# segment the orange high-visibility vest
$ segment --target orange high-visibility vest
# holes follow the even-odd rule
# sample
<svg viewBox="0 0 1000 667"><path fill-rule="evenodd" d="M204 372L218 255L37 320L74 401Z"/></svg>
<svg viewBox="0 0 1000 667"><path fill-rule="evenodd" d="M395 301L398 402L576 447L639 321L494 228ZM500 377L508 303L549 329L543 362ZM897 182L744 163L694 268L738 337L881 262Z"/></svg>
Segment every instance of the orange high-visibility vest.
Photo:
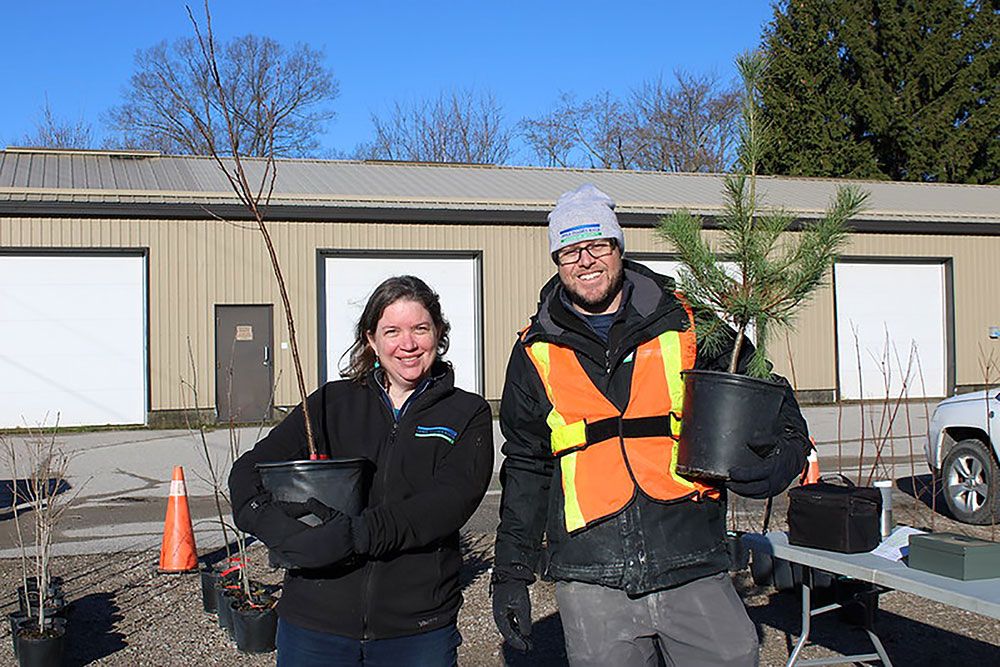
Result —
<svg viewBox="0 0 1000 667"><path fill-rule="evenodd" d="M547 342L537 342L527 346L527 352L540 377L552 406L546 421L551 431L551 451L560 461L566 528L571 534L624 509L635 497L637 485L647 496L659 501L698 500L703 493L718 497L716 488L680 477L676 472L676 452L684 390L681 371L694 367L696 344L693 325L686 331L667 331L638 347L634 354L629 403L623 413L597 389L584 370L572 349Z"/></svg>

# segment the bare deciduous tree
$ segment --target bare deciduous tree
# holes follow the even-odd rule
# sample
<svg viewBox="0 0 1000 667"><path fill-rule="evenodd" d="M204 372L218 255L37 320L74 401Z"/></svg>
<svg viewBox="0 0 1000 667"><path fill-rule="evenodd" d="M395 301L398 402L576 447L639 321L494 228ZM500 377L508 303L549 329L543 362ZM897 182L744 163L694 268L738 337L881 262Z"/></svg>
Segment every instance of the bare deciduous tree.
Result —
<svg viewBox="0 0 1000 667"><path fill-rule="evenodd" d="M633 93L632 102L638 121L639 142L643 147L637 161L640 169L662 171L689 172L717 172L729 170L734 160L733 151L737 137L736 122L739 106L739 94L731 87L721 86L716 76L707 75L698 76L679 71L675 75L676 85L668 86L660 79L645 82Z"/></svg>
<svg viewBox="0 0 1000 667"><path fill-rule="evenodd" d="M56 117L53 113L47 97L35 123L35 131L24 135L20 141L21 145L30 147L83 149L91 147L92 137L90 125L81 119L75 122Z"/></svg>
<svg viewBox="0 0 1000 667"><path fill-rule="evenodd" d="M319 146L318 137L335 114L329 106L339 93L339 87L330 69L323 64L323 52L303 44L287 49L271 38L246 34L231 40L216 51L217 72L209 71L199 43L195 38L180 39L169 46L165 41L137 53L135 59L136 69L124 94L124 102L107 113L105 121L116 134L108 143L130 148L157 150L172 154L208 154L216 137L227 144L229 131L221 122L223 104L231 110L235 140L234 150L245 156L301 157L315 154ZM221 92L215 90L214 79L217 73Z"/></svg>
<svg viewBox="0 0 1000 667"><path fill-rule="evenodd" d="M39 632L47 629L46 621L50 598L52 548L57 529L66 511L79 492L66 493L70 488L67 481L70 459L57 441L58 417L50 433L42 426L31 428L20 446L10 439L0 437L0 443L6 455L7 468L10 472L11 510L15 528L15 538L20 554L25 607L29 617L33 619ZM21 509L30 510L31 522L21 522Z"/></svg>
<svg viewBox="0 0 1000 667"><path fill-rule="evenodd" d="M541 162L549 166L585 166L609 169L637 169L636 159L642 146L638 142L637 121L632 108L614 97L608 92L603 92L588 100L578 103L572 94L562 95L554 110L540 119L524 119L519 126L525 139L535 152Z"/></svg>
<svg viewBox="0 0 1000 667"><path fill-rule="evenodd" d="M364 159L377 159L476 164L503 164L510 158L512 132L504 126L502 106L491 93L466 89L441 94L436 98L408 104L396 102L388 116L371 115L376 135L372 143L360 146L357 151L357 156Z"/></svg>
<svg viewBox="0 0 1000 667"><path fill-rule="evenodd" d="M537 119L525 119L518 125L522 135L541 163L550 166L585 166L612 169L632 169L662 171L725 171L733 164L738 103L738 95L733 88L720 85L715 76L697 76L677 71L674 85L666 85L661 79L644 82L625 99L619 99L607 91L581 103L565 93L551 112Z"/></svg>

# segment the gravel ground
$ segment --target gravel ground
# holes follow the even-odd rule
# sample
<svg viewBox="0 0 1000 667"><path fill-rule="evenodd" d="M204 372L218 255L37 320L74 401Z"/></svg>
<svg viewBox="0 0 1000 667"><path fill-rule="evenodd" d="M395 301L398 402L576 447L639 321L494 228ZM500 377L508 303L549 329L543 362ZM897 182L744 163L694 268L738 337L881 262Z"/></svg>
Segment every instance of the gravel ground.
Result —
<svg viewBox="0 0 1000 667"><path fill-rule="evenodd" d="M275 655L241 655L217 625L215 617L202 611L198 575L161 575L156 573L157 551L57 558L52 571L63 576L68 597L73 603L69 624L67 663L73 665L271 665ZM972 664L997 664L1000 653L1000 622L896 591L881 598L876 628L895 664L938 665L967 661ZM465 566L462 579L466 603L458 619L464 640L459 656L460 665L565 665L562 633L551 583L541 582L532 587L534 650L528 655L505 650L493 625L487 590L492 553L492 535L467 531L464 535ZM761 665L784 665L798 627L799 596L755 587L745 571L733 576L762 638ZM805 657L818 657L836 652L869 652L863 631L824 617L815 623L814 638L818 645L806 649ZM952 530L997 539L996 529L962 526L937 516L935 530ZM0 560L0 578L10 591L19 579L17 560ZM0 662L14 663L8 636L0 645ZM759 504L745 503L738 512L759 521ZM261 568L257 577L267 582L280 581L280 572ZM0 610L7 614L16 606L9 594ZM775 527L781 528L782 506L775 510ZM921 507L898 507L900 511L914 515ZM263 551L255 546L251 552L260 562Z"/></svg>

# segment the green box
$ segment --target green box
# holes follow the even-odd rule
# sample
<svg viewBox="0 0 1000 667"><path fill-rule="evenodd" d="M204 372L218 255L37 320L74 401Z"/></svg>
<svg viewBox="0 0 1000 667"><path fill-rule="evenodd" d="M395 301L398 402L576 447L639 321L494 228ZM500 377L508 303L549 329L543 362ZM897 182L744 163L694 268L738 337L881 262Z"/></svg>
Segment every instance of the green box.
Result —
<svg viewBox="0 0 1000 667"><path fill-rule="evenodd" d="M925 571L960 580L974 580L1000 577L1000 544L990 541L951 533L911 534L909 541L908 566L914 569Z"/></svg>

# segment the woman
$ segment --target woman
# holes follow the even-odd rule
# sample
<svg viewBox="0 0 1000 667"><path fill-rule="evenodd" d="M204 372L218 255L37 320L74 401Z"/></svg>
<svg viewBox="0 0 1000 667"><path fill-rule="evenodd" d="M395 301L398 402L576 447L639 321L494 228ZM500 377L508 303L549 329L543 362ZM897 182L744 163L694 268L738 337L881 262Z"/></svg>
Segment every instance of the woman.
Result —
<svg viewBox="0 0 1000 667"><path fill-rule="evenodd" d="M347 516L312 499L305 508L325 521L312 528L292 517L304 514L301 506L273 501L262 486L256 463L308 458L301 406L234 463L229 481L236 525L255 535L294 567L287 571L278 608L277 665L454 665L461 639L455 623L462 599L458 579L461 562L458 531L481 502L492 474L493 451L491 410L482 398L454 387L454 372L441 358L448 349L449 325L442 315L438 295L416 276L391 277L376 288L358 321L344 380L328 383L308 398L318 450L333 456L366 457L376 467L365 509L359 517Z"/></svg>

